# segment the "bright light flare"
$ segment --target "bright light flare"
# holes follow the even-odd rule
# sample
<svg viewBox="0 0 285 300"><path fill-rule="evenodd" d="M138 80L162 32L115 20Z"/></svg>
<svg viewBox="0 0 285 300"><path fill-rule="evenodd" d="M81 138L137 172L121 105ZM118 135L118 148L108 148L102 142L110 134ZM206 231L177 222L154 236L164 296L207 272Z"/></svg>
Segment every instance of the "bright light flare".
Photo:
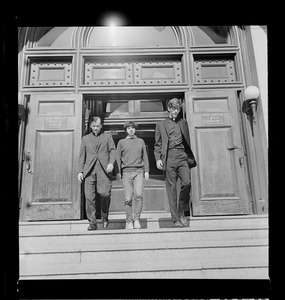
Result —
<svg viewBox="0 0 285 300"><path fill-rule="evenodd" d="M126 26L127 24L127 20L125 16L121 13L117 12L109 12L105 14L101 17L100 24L102 24L104 26L109 26L114 28L116 26Z"/></svg>

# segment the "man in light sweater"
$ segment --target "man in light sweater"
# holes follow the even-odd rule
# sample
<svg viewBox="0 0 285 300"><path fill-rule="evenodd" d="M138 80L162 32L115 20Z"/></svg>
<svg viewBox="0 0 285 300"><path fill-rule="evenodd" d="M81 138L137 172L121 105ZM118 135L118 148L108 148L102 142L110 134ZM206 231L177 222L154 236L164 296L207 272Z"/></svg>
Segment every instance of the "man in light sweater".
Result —
<svg viewBox="0 0 285 300"><path fill-rule="evenodd" d="M120 180L122 175L125 200L126 224L126 229L137 229L141 228L140 219L143 203L143 192L144 184L143 179L148 180L149 178L149 163L144 140L135 136L137 125L131 121L124 124L124 128L127 134L126 138L120 140L117 145L117 161L119 169L119 173L117 175L117 179ZM132 200L134 200L134 205L132 205Z"/></svg>

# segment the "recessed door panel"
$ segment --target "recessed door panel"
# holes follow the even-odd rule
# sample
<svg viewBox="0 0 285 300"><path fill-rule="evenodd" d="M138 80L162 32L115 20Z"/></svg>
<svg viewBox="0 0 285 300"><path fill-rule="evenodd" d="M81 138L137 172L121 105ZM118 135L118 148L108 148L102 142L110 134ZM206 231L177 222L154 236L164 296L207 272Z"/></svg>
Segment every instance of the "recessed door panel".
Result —
<svg viewBox="0 0 285 300"><path fill-rule="evenodd" d="M73 151L71 151L74 141L74 136L73 131L37 131L36 134L35 149L34 172L34 176L32 196L32 203L46 203L55 204L61 202L71 202L73 186L72 181Z"/></svg>
<svg viewBox="0 0 285 300"><path fill-rule="evenodd" d="M199 196L202 201L208 201L231 197L237 197L237 185L235 173L235 165L233 157L227 147L231 142L232 131L230 127L220 127L216 128L197 128L196 130L197 146L200 151L199 155L200 159L198 168L199 168L200 177L199 186Z"/></svg>

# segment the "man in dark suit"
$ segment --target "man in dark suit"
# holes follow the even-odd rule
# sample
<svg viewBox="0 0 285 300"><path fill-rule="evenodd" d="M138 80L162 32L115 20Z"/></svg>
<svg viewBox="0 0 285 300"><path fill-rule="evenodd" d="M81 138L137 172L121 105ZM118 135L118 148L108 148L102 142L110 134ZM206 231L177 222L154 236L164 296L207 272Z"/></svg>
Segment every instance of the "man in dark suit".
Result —
<svg viewBox="0 0 285 300"><path fill-rule="evenodd" d="M92 132L84 136L82 140L79 156L78 167L78 179L81 183L85 178L84 190L86 201L86 213L90 224L89 225L88 230L97 230L96 210L95 199L97 193L101 201L102 219L103 227L105 228L109 225L108 216L110 203L111 189L111 173L113 169L116 156L116 148L112 137L110 134L102 132L102 122L100 117L93 117L90 122L90 127Z"/></svg>
<svg viewBox="0 0 285 300"><path fill-rule="evenodd" d="M187 121L178 117L181 107L181 100L174 98L168 102L168 109L169 117L165 120L157 123L155 133L155 138L154 153L158 170L163 170L165 181L173 227L185 227L189 226L189 223L185 216L184 212L189 210L189 200L191 184L190 173L190 168L196 166L196 162L190 146L190 139ZM180 191L178 207L177 206L177 179L180 178Z"/></svg>

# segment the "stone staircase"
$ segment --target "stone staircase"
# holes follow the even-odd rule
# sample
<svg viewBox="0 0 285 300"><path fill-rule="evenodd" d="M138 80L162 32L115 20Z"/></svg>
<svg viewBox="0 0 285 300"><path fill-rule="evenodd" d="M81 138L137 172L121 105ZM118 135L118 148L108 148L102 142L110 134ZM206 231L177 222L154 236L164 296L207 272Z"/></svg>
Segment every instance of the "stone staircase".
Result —
<svg viewBox="0 0 285 300"><path fill-rule="evenodd" d="M98 231L86 231L88 224L86 220L72 221L19 222L20 279L69 279L150 278L245 279L268 279L268 216L243 216L191 217L190 228L172 228L169 214L142 214L142 230L125 230L124 215L116 215L110 216L110 226L106 229L102 229L100 223Z"/></svg>

